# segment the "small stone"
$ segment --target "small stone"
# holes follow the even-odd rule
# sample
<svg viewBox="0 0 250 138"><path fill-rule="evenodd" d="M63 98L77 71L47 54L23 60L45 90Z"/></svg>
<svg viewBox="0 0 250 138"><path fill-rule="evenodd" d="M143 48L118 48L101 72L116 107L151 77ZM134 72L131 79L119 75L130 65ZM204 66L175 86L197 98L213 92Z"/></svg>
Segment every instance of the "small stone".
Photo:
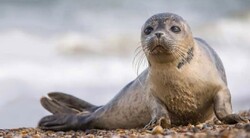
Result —
<svg viewBox="0 0 250 138"><path fill-rule="evenodd" d="M248 132L250 132L250 124L246 124L248 125L245 125L244 129Z"/></svg>
<svg viewBox="0 0 250 138"><path fill-rule="evenodd" d="M178 132L184 133L189 131L188 127L179 127L178 130Z"/></svg>
<svg viewBox="0 0 250 138"><path fill-rule="evenodd" d="M132 138L137 138L139 136L135 134L130 134L129 137Z"/></svg>
<svg viewBox="0 0 250 138"><path fill-rule="evenodd" d="M215 120L214 123L217 125L221 125L223 123L219 120Z"/></svg>
<svg viewBox="0 0 250 138"><path fill-rule="evenodd" d="M97 133L97 130L95 129L88 129L84 132L87 134L92 134Z"/></svg>
<svg viewBox="0 0 250 138"><path fill-rule="evenodd" d="M196 127L194 127L193 129L192 127L192 132L195 133L199 132L201 130Z"/></svg>
<svg viewBox="0 0 250 138"><path fill-rule="evenodd" d="M21 133L23 135L27 134L28 132L24 130L22 130Z"/></svg>
<svg viewBox="0 0 250 138"><path fill-rule="evenodd" d="M8 134L4 137L7 138L13 138L13 135L12 134Z"/></svg>
<svg viewBox="0 0 250 138"><path fill-rule="evenodd" d="M196 128L201 129L203 128L203 124L200 124L196 125Z"/></svg>
<svg viewBox="0 0 250 138"><path fill-rule="evenodd" d="M227 129L223 130L222 130L220 134L220 137L224 138L228 138L230 133L228 132L231 132Z"/></svg>
<svg viewBox="0 0 250 138"><path fill-rule="evenodd" d="M167 128L164 132L164 135L169 135L173 134L173 131L172 131L168 129Z"/></svg>
<svg viewBox="0 0 250 138"><path fill-rule="evenodd" d="M88 138L92 138L96 137L92 134L89 134L85 136Z"/></svg>
<svg viewBox="0 0 250 138"><path fill-rule="evenodd" d="M42 137L38 134L36 134L31 137L33 138L40 138Z"/></svg>
<svg viewBox="0 0 250 138"><path fill-rule="evenodd" d="M123 129L118 129L116 130L119 135L125 134L125 130Z"/></svg>
<svg viewBox="0 0 250 138"><path fill-rule="evenodd" d="M118 134L119 138L126 138L128 137L124 134L119 134L119 136Z"/></svg>
<svg viewBox="0 0 250 138"><path fill-rule="evenodd" d="M245 125L242 123L238 123L234 126L236 127L234 128L243 129Z"/></svg>
<svg viewBox="0 0 250 138"><path fill-rule="evenodd" d="M70 135L68 135L68 134L62 137L67 138L72 138L74 136ZM57 135L56 137L58 137Z"/></svg>
<svg viewBox="0 0 250 138"><path fill-rule="evenodd" d="M154 127L152 131L152 134L163 134L164 130L160 125L158 125Z"/></svg>
<svg viewBox="0 0 250 138"><path fill-rule="evenodd" d="M146 135L147 133L147 131L144 131L139 134L143 135Z"/></svg>
<svg viewBox="0 0 250 138"><path fill-rule="evenodd" d="M195 133L194 136L196 138L206 138L207 136L207 134L205 133Z"/></svg>
<svg viewBox="0 0 250 138"><path fill-rule="evenodd" d="M28 138L30 137L26 134L22 134L22 138Z"/></svg>
<svg viewBox="0 0 250 138"><path fill-rule="evenodd" d="M194 125L190 124L187 126L190 128L194 128Z"/></svg>
<svg viewBox="0 0 250 138"><path fill-rule="evenodd" d="M201 129L212 129L214 127L210 124L208 123L204 123L206 124L203 124L203 128Z"/></svg>
<svg viewBox="0 0 250 138"><path fill-rule="evenodd" d="M59 136L62 136L66 133L62 131L59 131L55 133Z"/></svg>
<svg viewBox="0 0 250 138"><path fill-rule="evenodd" d="M183 135L190 137L194 134L190 132L187 132Z"/></svg>

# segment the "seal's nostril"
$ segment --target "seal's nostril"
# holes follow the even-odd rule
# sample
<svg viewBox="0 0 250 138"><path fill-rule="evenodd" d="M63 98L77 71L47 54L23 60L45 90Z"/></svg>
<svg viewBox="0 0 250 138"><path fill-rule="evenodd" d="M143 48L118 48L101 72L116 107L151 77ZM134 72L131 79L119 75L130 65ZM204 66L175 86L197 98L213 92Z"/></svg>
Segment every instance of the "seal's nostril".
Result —
<svg viewBox="0 0 250 138"><path fill-rule="evenodd" d="M157 32L154 34L158 37L156 38L159 38L164 34L161 32Z"/></svg>

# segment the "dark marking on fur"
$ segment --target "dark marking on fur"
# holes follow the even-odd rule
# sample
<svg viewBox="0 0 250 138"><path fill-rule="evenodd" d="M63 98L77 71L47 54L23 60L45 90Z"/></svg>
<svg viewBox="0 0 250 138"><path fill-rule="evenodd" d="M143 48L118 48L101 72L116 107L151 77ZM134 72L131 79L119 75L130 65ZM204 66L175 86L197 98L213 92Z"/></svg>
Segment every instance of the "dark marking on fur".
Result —
<svg viewBox="0 0 250 138"><path fill-rule="evenodd" d="M187 63L191 63L190 62L192 59L194 55L193 53L193 49L194 51L193 47L189 49L187 53L187 57L183 58L185 59L180 59L182 60L178 63L177 68L179 69L184 65Z"/></svg>

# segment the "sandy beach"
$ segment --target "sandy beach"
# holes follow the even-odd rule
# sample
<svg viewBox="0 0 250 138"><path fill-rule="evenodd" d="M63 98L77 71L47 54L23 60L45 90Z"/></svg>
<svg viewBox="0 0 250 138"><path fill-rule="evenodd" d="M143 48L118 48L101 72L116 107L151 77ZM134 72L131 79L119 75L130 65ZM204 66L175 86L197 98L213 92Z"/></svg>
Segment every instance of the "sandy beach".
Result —
<svg viewBox="0 0 250 138"><path fill-rule="evenodd" d="M221 138L250 138L250 124L242 124L241 123L234 125L215 125L203 124L194 126L192 125L186 126L176 127L169 129L165 129L162 133L158 132L150 131L142 129L132 129L128 130L124 129L110 130L98 130L94 129L85 131L69 131L65 132L61 131L56 132L50 131L45 131L35 128L29 128L7 129L0 129L0 137L9 138L15 137L26 138L38 138L53 137L58 138L62 137L67 138L78 138L85 137L92 138L96 137L100 138L105 137L123 138L130 137L134 138L137 137L155 137L159 138L164 137L169 138L173 137L174 138L183 138L187 137L192 138L214 138L212 137Z"/></svg>
<svg viewBox="0 0 250 138"><path fill-rule="evenodd" d="M19 138L45 138L49 137L58 138L62 137L65 138L83 138L81 137L94 138L96 137L101 138L106 137L121 138L125 138L129 137L133 138L140 137L155 137L159 138L163 137L170 138L224 138L250 138L250 123L241 123L230 125L226 125L217 120L212 123L203 123L195 125L190 124L187 126L178 126L163 130L161 126L155 126L152 130L138 129L125 129L107 130L103 130L93 129L82 131L81 130L77 131L69 131L65 132L61 131L53 132L55 131L45 131L38 128L28 128L6 129L0 129L0 137L9 138L15 137ZM240 112L239 114L244 117L250 119L250 110L248 111Z"/></svg>

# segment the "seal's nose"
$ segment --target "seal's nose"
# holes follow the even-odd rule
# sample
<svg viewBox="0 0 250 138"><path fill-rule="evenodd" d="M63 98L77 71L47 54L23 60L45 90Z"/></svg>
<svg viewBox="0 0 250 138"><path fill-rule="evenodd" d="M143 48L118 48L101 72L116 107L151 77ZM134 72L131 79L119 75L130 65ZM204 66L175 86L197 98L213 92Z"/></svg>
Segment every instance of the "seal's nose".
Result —
<svg viewBox="0 0 250 138"><path fill-rule="evenodd" d="M154 34L158 37L156 38L159 38L164 34L161 32L157 32Z"/></svg>

